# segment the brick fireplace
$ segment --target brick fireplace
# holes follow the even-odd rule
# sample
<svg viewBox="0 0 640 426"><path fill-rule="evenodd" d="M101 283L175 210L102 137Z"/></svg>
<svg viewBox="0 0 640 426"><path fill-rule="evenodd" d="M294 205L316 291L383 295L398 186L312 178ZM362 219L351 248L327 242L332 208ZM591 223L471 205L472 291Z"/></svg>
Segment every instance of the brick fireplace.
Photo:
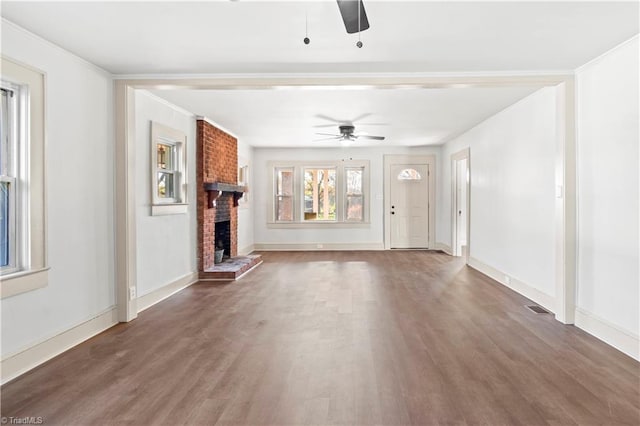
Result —
<svg viewBox="0 0 640 426"><path fill-rule="evenodd" d="M198 243L198 266L200 274L214 266L214 252L216 244L216 223L227 222L225 233L225 256L237 256L237 236L238 218L235 194L229 191L205 191L205 184L219 184L236 185L238 169L237 148L237 139L200 118L197 122L197 164L196 168L198 195L197 199ZM219 197L212 201L212 193Z"/></svg>

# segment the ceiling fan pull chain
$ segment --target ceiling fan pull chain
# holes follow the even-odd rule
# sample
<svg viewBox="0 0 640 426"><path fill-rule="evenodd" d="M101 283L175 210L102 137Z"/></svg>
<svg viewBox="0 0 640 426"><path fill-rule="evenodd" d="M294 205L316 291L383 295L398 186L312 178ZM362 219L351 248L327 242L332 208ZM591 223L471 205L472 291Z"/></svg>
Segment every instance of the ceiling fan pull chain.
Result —
<svg viewBox="0 0 640 426"><path fill-rule="evenodd" d="M363 44L361 40L361 0L358 0L358 41L356 44L356 45L358 48L362 48Z"/></svg>
<svg viewBox="0 0 640 426"><path fill-rule="evenodd" d="M308 10L306 7L305 12L305 37L303 41L305 45L306 45L310 44L310 40L308 36Z"/></svg>

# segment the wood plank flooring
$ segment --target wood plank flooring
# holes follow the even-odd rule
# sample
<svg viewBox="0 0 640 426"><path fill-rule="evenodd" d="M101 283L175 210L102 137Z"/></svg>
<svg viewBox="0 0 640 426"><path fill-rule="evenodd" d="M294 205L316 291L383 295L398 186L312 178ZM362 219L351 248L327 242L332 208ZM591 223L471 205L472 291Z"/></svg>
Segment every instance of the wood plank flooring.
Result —
<svg viewBox="0 0 640 426"><path fill-rule="evenodd" d="M524 307L529 301L445 254L418 251L332 252L263 253L263 265L236 283L199 283L143 312L133 323L117 325L1 388L2 416L43 416L46 424L112 425L180 424L361 425L447 424L534 425L640 424L640 364L575 327L560 325L551 315L535 314Z"/></svg>

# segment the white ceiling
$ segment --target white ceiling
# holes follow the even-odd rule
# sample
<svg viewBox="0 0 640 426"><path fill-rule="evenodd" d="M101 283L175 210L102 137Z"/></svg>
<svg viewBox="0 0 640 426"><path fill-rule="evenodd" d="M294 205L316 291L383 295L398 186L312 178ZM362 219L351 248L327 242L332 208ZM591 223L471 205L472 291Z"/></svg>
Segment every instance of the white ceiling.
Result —
<svg viewBox="0 0 640 426"><path fill-rule="evenodd" d="M386 1L364 0L371 28L362 33L363 49L354 46L359 36L346 34L335 0L315 1L256 1L244 0L197 2L2 2L1 16L117 75L221 74L370 73L503 73L572 70L638 33L638 2L472 2ZM337 132L337 127L314 127L329 124L328 116L345 123L367 114L355 123L359 132L387 136L386 145L425 145L441 143L533 92L537 87L519 87L420 89L367 89L331 88L272 90L169 90L152 92L196 114L209 117L253 146L337 146L339 142L313 142L315 132ZM308 17L311 45L303 45L306 13Z"/></svg>
<svg viewBox="0 0 640 426"><path fill-rule="evenodd" d="M399 89L394 90L374 89L339 89L233 90L157 90L152 93L196 114L210 118L223 127L230 130L244 142L256 147L318 147L341 146L339 141L313 141L322 137L315 132L339 134L336 122L356 124L356 131L387 137L384 142L360 140L352 144L359 146L407 146L439 144L448 138L464 131L536 90L536 87L505 87L497 88Z"/></svg>
<svg viewBox="0 0 640 426"><path fill-rule="evenodd" d="M357 36L346 33L335 1L240 1L189 2L22 2L2 1L2 16L115 74L163 73L368 72L460 72L574 69L638 32L638 2L488 2L364 1L372 28L362 33L363 49L356 48ZM308 12L310 45L306 46L302 43L305 33L305 12Z"/></svg>

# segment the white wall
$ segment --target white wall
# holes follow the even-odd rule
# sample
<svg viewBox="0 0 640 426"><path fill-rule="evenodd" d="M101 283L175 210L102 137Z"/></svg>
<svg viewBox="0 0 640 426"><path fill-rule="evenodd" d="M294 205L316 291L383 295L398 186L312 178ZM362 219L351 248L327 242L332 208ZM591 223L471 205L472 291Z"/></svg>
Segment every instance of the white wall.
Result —
<svg viewBox="0 0 640 426"><path fill-rule="evenodd" d="M436 156L436 185L440 175L439 168L440 147L395 148L388 147L344 148L281 148L277 149L255 148L254 153L254 190L252 194L255 206L259 206L254 212L254 231L256 244L300 244L311 243L334 244L356 244L374 248L382 248L384 241L384 231L383 200L384 190L383 171L383 156L387 154L408 155L425 155L432 154ZM272 189L272 177L268 165L269 161L339 160L340 159L370 160L370 227L364 228L306 229L276 229L267 227L270 213L267 208ZM439 202L439 194L436 193L436 207Z"/></svg>
<svg viewBox="0 0 640 426"><path fill-rule="evenodd" d="M584 314L596 317L636 337L636 353L639 328L640 297L639 250L639 139L639 41L637 36L631 40L579 69L576 76L577 100L578 192L578 271L577 304Z"/></svg>
<svg viewBox="0 0 640 426"><path fill-rule="evenodd" d="M45 99L46 105L46 169L48 236L49 282L47 287L11 297L2 300L2 359L43 341L90 319L115 306L114 267L114 177L113 84L109 74L57 47L3 20L2 25L2 54L46 73Z"/></svg>
<svg viewBox="0 0 640 426"><path fill-rule="evenodd" d="M556 119L556 89L551 87L541 89L493 116L443 146L440 213L438 223L438 241L451 247L451 154L470 147L471 191L470 256L486 265L519 281L546 295L539 303L554 297L555 245L554 231Z"/></svg>
<svg viewBox="0 0 640 426"><path fill-rule="evenodd" d="M136 222L137 290L138 296L142 296L197 271L197 257L196 170L196 123L195 116L145 91L137 90L135 94L136 164ZM187 140L187 192L188 210L186 214L151 216L151 145L150 138L151 120L185 133Z"/></svg>

